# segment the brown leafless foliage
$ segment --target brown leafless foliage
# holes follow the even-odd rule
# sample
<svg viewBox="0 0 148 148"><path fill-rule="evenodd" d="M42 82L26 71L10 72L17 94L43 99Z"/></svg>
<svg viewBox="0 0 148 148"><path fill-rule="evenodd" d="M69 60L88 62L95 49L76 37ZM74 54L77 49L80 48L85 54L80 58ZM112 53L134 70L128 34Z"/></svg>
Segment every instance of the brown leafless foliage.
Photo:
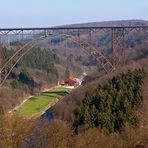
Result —
<svg viewBox="0 0 148 148"><path fill-rule="evenodd" d="M29 128L29 122L27 120L20 117L16 116L15 115L10 117L10 116L1 115L0 118L0 147L3 148L19 148L22 144L25 138Z"/></svg>
<svg viewBox="0 0 148 148"><path fill-rule="evenodd" d="M19 104L21 99L19 98L24 98L22 97L27 96L27 92L26 95L22 90L14 89L10 88L12 87L5 86L3 87L1 87L0 90L0 105L4 107L6 111L13 108L14 107L18 104Z"/></svg>
<svg viewBox="0 0 148 148"><path fill-rule="evenodd" d="M28 137L30 138L30 142L29 145L25 146L28 148L36 147L37 148L42 148L40 147L47 148L60 148L71 147L71 142L73 133L70 125L60 120L56 120L49 123L45 121L42 121L32 128L32 133L34 134L30 134Z"/></svg>
<svg viewBox="0 0 148 148"><path fill-rule="evenodd" d="M144 127L136 128L136 129L127 124L125 125L123 129L120 133L116 133L110 134L104 129L102 130L95 128L90 129L80 133L78 135L74 133L74 132L71 127L73 127L67 122L66 122L59 120L55 120L50 123L45 121L40 120L35 122L33 121L29 121L16 116L9 117L3 116L1 116L0 125L0 147L5 148L21 148L19 147L28 148L33 148L31 147L40 148L147 148L148 146L148 127ZM29 143L26 145L25 143L26 139L29 139Z"/></svg>
<svg viewBox="0 0 148 148"><path fill-rule="evenodd" d="M138 128L136 129L127 124L125 126L121 133L115 133L111 134L107 133L105 129L101 130L95 128L87 130L84 132L79 133L78 135L74 133L69 124L65 122L58 120L56 120L49 124L45 123L41 129L36 129L38 133L37 140L36 138L37 143L35 144L37 148L43 147L46 148L120 148L131 148L144 147L144 148L148 146L148 128Z"/></svg>

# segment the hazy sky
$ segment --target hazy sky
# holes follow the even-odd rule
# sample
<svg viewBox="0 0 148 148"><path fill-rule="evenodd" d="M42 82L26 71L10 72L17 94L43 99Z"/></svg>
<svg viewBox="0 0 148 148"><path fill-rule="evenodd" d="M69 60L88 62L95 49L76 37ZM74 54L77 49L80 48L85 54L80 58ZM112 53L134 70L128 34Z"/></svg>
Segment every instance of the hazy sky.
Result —
<svg viewBox="0 0 148 148"><path fill-rule="evenodd" d="M0 0L0 28L7 27L45 27L57 25L68 24L88 22L104 21L113 20L139 19L143 19L148 20L148 0Z"/></svg>

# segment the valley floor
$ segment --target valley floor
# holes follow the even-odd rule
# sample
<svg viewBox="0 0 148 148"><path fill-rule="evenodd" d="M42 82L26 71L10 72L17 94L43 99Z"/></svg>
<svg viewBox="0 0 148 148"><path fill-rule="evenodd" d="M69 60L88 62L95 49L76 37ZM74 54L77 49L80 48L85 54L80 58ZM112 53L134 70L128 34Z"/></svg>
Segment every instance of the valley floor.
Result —
<svg viewBox="0 0 148 148"><path fill-rule="evenodd" d="M48 108L56 102L63 96L67 95L71 90L71 89L59 87L51 89L49 91L45 91L43 92L38 96L34 96L30 97L27 101L25 101L22 105L17 111L17 113L23 116L30 117L31 117L37 114L41 114Z"/></svg>

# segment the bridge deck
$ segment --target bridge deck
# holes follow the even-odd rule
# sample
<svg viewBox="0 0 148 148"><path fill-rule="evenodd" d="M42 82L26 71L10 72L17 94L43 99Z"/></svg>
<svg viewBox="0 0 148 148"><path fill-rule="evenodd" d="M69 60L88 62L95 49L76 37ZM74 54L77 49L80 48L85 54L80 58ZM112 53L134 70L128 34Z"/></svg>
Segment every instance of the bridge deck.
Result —
<svg viewBox="0 0 148 148"><path fill-rule="evenodd" d="M20 31L27 30L60 30L75 29L73 30L77 29L75 30L80 29L111 29L116 28L121 29L119 28L123 28L127 29L125 28L129 29L132 28L130 29L134 28L132 29L139 28L148 28L148 25L142 25L128 26L118 26L114 25L116 26L104 26L100 27L94 26L90 27L92 26L87 26L73 27L43 27L39 28L41 27L33 28L0 28L0 31L10 31L17 30L15 31L22 30Z"/></svg>

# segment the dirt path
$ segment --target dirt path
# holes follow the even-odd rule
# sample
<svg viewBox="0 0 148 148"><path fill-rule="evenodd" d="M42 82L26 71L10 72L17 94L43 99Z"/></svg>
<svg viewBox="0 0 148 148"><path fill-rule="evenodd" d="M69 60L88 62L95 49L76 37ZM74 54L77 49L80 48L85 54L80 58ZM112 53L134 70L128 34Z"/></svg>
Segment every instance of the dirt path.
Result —
<svg viewBox="0 0 148 148"><path fill-rule="evenodd" d="M32 97L34 96L28 96L30 97L26 97L28 98L24 100L18 105L9 111L7 112L10 114L19 109L26 101Z"/></svg>
<svg viewBox="0 0 148 148"><path fill-rule="evenodd" d="M24 98L28 98L26 99L25 99L18 105L9 111L8 110L8 114L14 113L13 112L18 110L24 103L32 97L34 97L30 95L30 96ZM49 91L52 89L56 88L57 87L59 86L55 86L53 87L52 87L48 89L46 88L42 90L42 92Z"/></svg>

